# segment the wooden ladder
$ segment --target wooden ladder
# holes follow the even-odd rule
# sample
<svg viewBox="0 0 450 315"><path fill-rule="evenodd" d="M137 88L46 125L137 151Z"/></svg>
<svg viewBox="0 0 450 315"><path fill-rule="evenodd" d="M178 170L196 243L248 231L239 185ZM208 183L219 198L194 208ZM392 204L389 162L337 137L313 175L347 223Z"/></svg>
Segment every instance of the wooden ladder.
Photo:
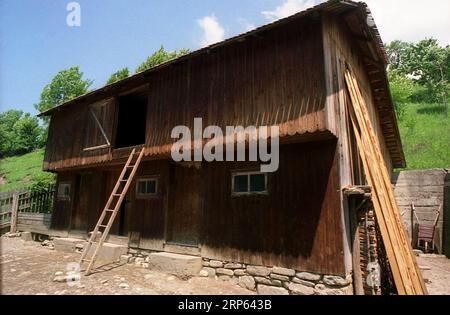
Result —
<svg viewBox="0 0 450 315"><path fill-rule="evenodd" d="M84 248L79 263L81 269L83 262L88 262L88 266L85 273L86 276L90 274L100 250L109 233L111 227L119 210L138 168L144 153L144 148L137 152L136 149L133 149L122 171L110 196L96 225L94 230L91 235L88 242ZM93 244L97 245L94 252L90 259L87 259L88 254ZM101 234L100 241L96 241L99 231ZM125 178L130 168L131 172L127 178ZM138 153L138 157L133 164L134 158ZM110 215L108 220L108 214ZM105 229L102 231L99 229Z"/></svg>

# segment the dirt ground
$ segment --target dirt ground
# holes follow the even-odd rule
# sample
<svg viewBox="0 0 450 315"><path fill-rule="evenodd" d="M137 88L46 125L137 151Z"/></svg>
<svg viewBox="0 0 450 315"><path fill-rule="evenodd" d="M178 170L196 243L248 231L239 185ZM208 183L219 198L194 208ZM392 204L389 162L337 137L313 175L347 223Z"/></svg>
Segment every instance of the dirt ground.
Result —
<svg viewBox="0 0 450 315"><path fill-rule="evenodd" d="M242 288L229 281L223 281L207 278L195 277L185 280L166 274L153 271L132 265L110 265L103 268L98 272L86 277L82 274L79 282L61 283L53 281L57 274L66 274L71 263L78 262L79 254L71 254L59 252L42 246L37 242L25 242L19 238L11 238L1 237L0 242L0 293L4 295L16 295L20 294L41 295L158 295L250 295L255 293ZM450 295L450 260L442 256L432 255L421 255L417 258L430 294L435 295Z"/></svg>
<svg viewBox="0 0 450 315"><path fill-rule="evenodd" d="M168 295L250 295L256 293L242 288L231 282L198 277L185 280L166 274L153 271L132 265L116 265L104 267L104 271L93 274L87 277L81 276L80 282L54 282L55 274L59 272L66 274L69 263L77 262L80 256L76 253L71 254L55 251L42 246L37 242L25 242L18 238L11 238L1 237L0 242L0 291L2 295L16 295L20 294L35 295Z"/></svg>
<svg viewBox="0 0 450 315"><path fill-rule="evenodd" d="M426 283L429 294L434 295L450 295L450 260L444 256L436 255L423 255L423 254L416 258L418 263L422 271L424 279Z"/></svg>

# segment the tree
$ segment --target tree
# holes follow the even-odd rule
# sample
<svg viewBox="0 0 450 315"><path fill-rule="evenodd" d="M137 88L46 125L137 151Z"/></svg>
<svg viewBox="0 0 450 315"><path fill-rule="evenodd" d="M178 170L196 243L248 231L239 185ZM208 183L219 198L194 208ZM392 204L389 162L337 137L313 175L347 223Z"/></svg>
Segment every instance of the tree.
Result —
<svg viewBox="0 0 450 315"><path fill-rule="evenodd" d="M177 52L176 50L174 51L169 52L165 50L163 46L161 46L159 50L158 50L149 57L148 57L146 61L141 64L136 70L136 73L138 73L154 67L167 61L181 56L190 53L189 49L182 49Z"/></svg>
<svg viewBox="0 0 450 315"><path fill-rule="evenodd" d="M403 119L404 114L407 104L411 102L413 96L416 92L418 88L416 84L408 77L403 75L397 70L390 70L388 74L389 76L390 87L391 93L393 100L396 113L399 120Z"/></svg>
<svg viewBox="0 0 450 315"><path fill-rule="evenodd" d="M117 82L126 78L129 77L129 71L128 67L126 67L120 70L119 70L111 75L107 82L107 84L111 84Z"/></svg>
<svg viewBox="0 0 450 315"><path fill-rule="evenodd" d="M413 81L424 87L421 91L426 91L420 93L416 97L419 101L438 102L446 103L448 100L448 95L450 76L450 47L441 47L436 40L431 38L423 40L417 43L410 43L399 41L394 41L387 46L387 51L390 61L389 70L409 78Z"/></svg>
<svg viewBox="0 0 450 315"><path fill-rule="evenodd" d="M39 148L42 142L42 129L39 125L38 119L29 114L19 110L10 110L0 114L0 156L2 157L23 154L33 151L34 149Z"/></svg>
<svg viewBox="0 0 450 315"><path fill-rule="evenodd" d="M42 112L87 93L89 87L92 85L93 81L83 79L83 74L77 66L68 69L60 71L52 80L50 84L46 85L43 90L40 97L40 102L34 106L38 111ZM47 118L43 120L47 123Z"/></svg>

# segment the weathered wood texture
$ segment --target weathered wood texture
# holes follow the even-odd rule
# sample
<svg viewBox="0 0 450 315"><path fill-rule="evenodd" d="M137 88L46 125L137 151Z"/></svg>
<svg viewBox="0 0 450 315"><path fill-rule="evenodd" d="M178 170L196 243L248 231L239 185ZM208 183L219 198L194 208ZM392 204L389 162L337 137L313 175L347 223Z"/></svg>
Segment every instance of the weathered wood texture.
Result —
<svg viewBox="0 0 450 315"><path fill-rule="evenodd" d="M328 46L330 63L329 70L332 74L327 80L327 85L328 95L332 98L330 107L327 108L327 115L335 127L335 133L339 135L342 141L342 155L343 163L347 168L342 170L342 176L346 184L359 184L351 173L352 147L351 143L352 139L352 132L347 129L349 119L345 110L345 103L349 103L346 96L344 72L347 63L351 65L354 71L360 87L365 99L366 99L370 118L375 130L376 135L379 140L383 156L391 173L393 164L391 154L386 144L385 137L381 123L378 109L378 105L375 100L372 89L373 88L368 75L369 68L366 64L364 55L355 39L351 37L351 31L347 25L337 18L325 15L323 21L323 29L325 42ZM380 72L385 72L384 68L377 70Z"/></svg>
<svg viewBox="0 0 450 315"><path fill-rule="evenodd" d="M136 198L135 185L131 186L127 199L127 223L130 234L134 234L135 247L156 250L163 250L165 241L191 245L199 244L203 255L207 257L250 263L283 266L308 271L344 275L342 245L342 229L340 208L338 155L336 149L336 139L319 142L287 145L281 147L280 158L280 170L269 177L269 195L236 197L231 197L231 176L234 171L259 170L259 162L222 162L204 163L199 167L176 164L172 166L169 160L143 162L136 178L152 176L158 177L158 195L153 197L144 199ZM62 227L67 221L58 218L67 216L67 204L56 202L62 208L55 208L55 219ZM87 203L103 196L90 194ZM66 180L71 175L59 175ZM96 190L93 185L86 189ZM110 193L106 188L105 195ZM90 209L98 214L98 210Z"/></svg>
<svg viewBox="0 0 450 315"><path fill-rule="evenodd" d="M75 196L73 188L75 184L76 180L76 173L72 172L64 172L58 174L56 186L58 190L59 183L71 183L70 197L66 199L60 199L56 197L54 202L52 219L51 220L51 229L58 231L68 231L70 226L71 217L73 204L73 200Z"/></svg>
<svg viewBox="0 0 450 315"><path fill-rule="evenodd" d="M352 107L348 109L351 114L352 125L357 141L360 155L364 165L364 169L367 176L368 183L373 189L372 200L379 225L383 241L398 293L402 295L407 294L411 294L418 295L427 294L427 289L418 266L400 216L400 212L397 204L395 198L387 167L381 152L381 148L370 119L369 111L366 104L363 93L360 91L357 80L353 74L353 72L350 67L345 73L346 84L352 101Z"/></svg>
<svg viewBox="0 0 450 315"><path fill-rule="evenodd" d="M210 176L207 174L203 174L195 167L184 166L181 164L171 164L170 169L168 214L167 221L167 241L174 244L191 245L196 246L199 242L200 223L202 206L202 193L201 189L203 176ZM218 179L220 182L224 179Z"/></svg>
<svg viewBox="0 0 450 315"><path fill-rule="evenodd" d="M51 223L52 214L48 213L18 213L18 219L17 228L19 231L23 231L36 233L48 235Z"/></svg>
<svg viewBox="0 0 450 315"><path fill-rule="evenodd" d="M269 196L231 197L231 172L246 169L258 170L258 164L248 163L212 163L204 165L204 203L202 233L202 255L207 257L270 266L283 266L300 270L341 275L345 273L343 254L343 246L339 188L339 171L336 140L298 145L291 145L281 148L280 169L269 177Z"/></svg>
<svg viewBox="0 0 450 315"><path fill-rule="evenodd" d="M217 125L223 128L228 125L258 126L263 125L280 125L282 136L316 132L326 130L324 118L325 88L323 69L321 26L321 19L306 19L293 22L256 37L214 50L209 53L170 66L148 75L141 83L149 84L149 94L147 122L146 155L158 155L170 152L171 145L174 141L171 137L172 128L178 125L192 127L194 117L202 117L204 125ZM44 169L51 170L85 165L112 160L115 156L107 149L87 152L83 152L83 148L101 145L105 142L88 110L94 108L107 134L113 139L114 121L116 103L113 97L94 105L78 104L53 114L51 120Z"/></svg>

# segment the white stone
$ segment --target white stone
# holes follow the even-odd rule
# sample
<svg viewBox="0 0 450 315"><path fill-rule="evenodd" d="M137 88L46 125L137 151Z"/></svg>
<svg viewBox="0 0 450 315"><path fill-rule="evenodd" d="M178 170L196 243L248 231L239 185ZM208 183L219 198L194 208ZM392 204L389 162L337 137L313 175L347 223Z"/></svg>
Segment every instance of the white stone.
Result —
<svg viewBox="0 0 450 315"><path fill-rule="evenodd" d="M120 263L121 263L125 264L129 262L131 257L133 256L130 255L121 255L120 258Z"/></svg>
<svg viewBox="0 0 450 315"><path fill-rule="evenodd" d="M208 267L203 267L202 271L207 273L207 277L214 277L216 274L216 269Z"/></svg>
<svg viewBox="0 0 450 315"><path fill-rule="evenodd" d="M104 243L98 252L97 261L99 261L107 263L115 262L119 261L121 256L126 254L128 249L127 246L119 245L108 243ZM87 259L89 259L93 254L96 248L96 246L91 246L87 255Z"/></svg>
<svg viewBox="0 0 450 315"><path fill-rule="evenodd" d="M308 281L304 280L294 277L292 280L292 282L305 285L305 286L314 287L315 287L315 283Z"/></svg>
<svg viewBox="0 0 450 315"><path fill-rule="evenodd" d="M271 273L270 277L273 279L283 281L289 281L289 277L284 275L282 275Z"/></svg>
<svg viewBox="0 0 450 315"><path fill-rule="evenodd" d="M21 235L22 240L26 242L33 241L31 232L22 232Z"/></svg>
<svg viewBox="0 0 450 315"><path fill-rule="evenodd" d="M64 275L64 273L60 271L56 272L55 271L55 276L60 276Z"/></svg>
<svg viewBox="0 0 450 315"><path fill-rule="evenodd" d="M247 273L249 273L251 275L264 277L269 276L271 271L270 270L269 268L260 266L247 266Z"/></svg>
<svg viewBox="0 0 450 315"><path fill-rule="evenodd" d="M313 288L300 284L295 283L291 283L288 287L290 291L293 295L314 295L315 292Z"/></svg>
<svg viewBox="0 0 450 315"><path fill-rule="evenodd" d="M153 253L149 255L149 260L148 264L150 269L167 273L182 277L197 276L202 268L202 260L200 257L194 256L183 255L165 252L161 252L159 253Z"/></svg>
<svg viewBox="0 0 450 315"><path fill-rule="evenodd" d="M125 283L122 283L118 286L122 289L128 289L129 287L129 285Z"/></svg>
<svg viewBox="0 0 450 315"><path fill-rule="evenodd" d="M278 267L273 267L272 269L272 273L278 274L281 275L288 276L292 277L295 276L295 270L291 269L284 268Z"/></svg>
<svg viewBox="0 0 450 315"><path fill-rule="evenodd" d="M321 279L321 275L316 274L307 272L300 272L296 274L296 277L303 280L312 281L319 281Z"/></svg>
<svg viewBox="0 0 450 315"><path fill-rule="evenodd" d="M352 280L351 276L349 276L346 278L345 278L338 276L324 276L323 281L326 285L333 286L346 286L350 284Z"/></svg>
<svg viewBox="0 0 450 315"><path fill-rule="evenodd" d="M219 280L224 281L228 281L232 279L232 277L227 275L219 275L218 278Z"/></svg>
<svg viewBox="0 0 450 315"><path fill-rule="evenodd" d="M237 276L244 276L246 275L246 271L243 269L235 269L234 271L234 275Z"/></svg>
<svg viewBox="0 0 450 315"><path fill-rule="evenodd" d="M67 282L67 276L61 275L56 277L52 280L55 282L61 282L59 283Z"/></svg>
<svg viewBox="0 0 450 315"><path fill-rule="evenodd" d="M209 266L215 268L222 268L223 266L223 262L215 260L211 260L209 263Z"/></svg>
<svg viewBox="0 0 450 315"><path fill-rule="evenodd" d="M254 277L256 282L261 284L273 286L282 286L282 282L279 280L270 279L262 277L255 276L257 277Z"/></svg>
<svg viewBox="0 0 450 315"><path fill-rule="evenodd" d="M242 276L240 277L239 278L239 283L238 281L239 286L240 286L249 290L255 291L255 281L253 277L249 276Z"/></svg>
<svg viewBox="0 0 450 315"><path fill-rule="evenodd" d="M280 287L276 287L259 284L257 286L257 291L259 295L289 295L289 292L284 288Z"/></svg>
<svg viewBox="0 0 450 315"><path fill-rule="evenodd" d="M200 277L209 277L209 275L208 271L207 271L203 269L202 269L199 274Z"/></svg>
<svg viewBox="0 0 450 315"><path fill-rule="evenodd" d="M222 275L233 276L234 274L233 270L226 269L222 268L217 268L216 270L216 274L218 275Z"/></svg>
<svg viewBox="0 0 450 315"><path fill-rule="evenodd" d="M224 268L231 269L237 269L242 268L242 264L236 263L228 263L224 265Z"/></svg>
<svg viewBox="0 0 450 315"><path fill-rule="evenodd" d="M82 244L86 242L83 240L72 238L55 238L54 242L55 250L57 251L73 253L76 249L76 245L81 243Z"/></svg>

